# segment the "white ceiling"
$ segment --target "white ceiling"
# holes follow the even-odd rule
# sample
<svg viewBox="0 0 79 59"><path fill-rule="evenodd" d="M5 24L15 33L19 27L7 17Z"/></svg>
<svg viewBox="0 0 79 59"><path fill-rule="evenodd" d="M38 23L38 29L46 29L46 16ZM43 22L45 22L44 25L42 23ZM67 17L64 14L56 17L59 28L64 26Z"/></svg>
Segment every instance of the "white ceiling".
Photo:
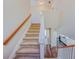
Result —
<svg viewBox="0 0 79 59"><path fill-rule="evenodd" d="M55 0L31 0L31 5L34 6L38 6L36 7L40 10L41 9L42 10L46 10L54 8L53 7L53 3L54 5Z"/></svg>

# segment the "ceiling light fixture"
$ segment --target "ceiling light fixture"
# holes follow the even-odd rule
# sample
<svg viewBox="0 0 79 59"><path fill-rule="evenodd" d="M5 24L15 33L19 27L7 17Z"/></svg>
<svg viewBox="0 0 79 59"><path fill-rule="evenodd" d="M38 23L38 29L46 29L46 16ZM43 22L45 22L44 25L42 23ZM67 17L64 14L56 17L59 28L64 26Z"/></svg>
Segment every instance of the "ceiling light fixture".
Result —
<svg viewBox="0 0 79 59"><path fill-rule="evenodd" d="M39 1L39 4L42 5L44 4L44 1Z"/></svg>

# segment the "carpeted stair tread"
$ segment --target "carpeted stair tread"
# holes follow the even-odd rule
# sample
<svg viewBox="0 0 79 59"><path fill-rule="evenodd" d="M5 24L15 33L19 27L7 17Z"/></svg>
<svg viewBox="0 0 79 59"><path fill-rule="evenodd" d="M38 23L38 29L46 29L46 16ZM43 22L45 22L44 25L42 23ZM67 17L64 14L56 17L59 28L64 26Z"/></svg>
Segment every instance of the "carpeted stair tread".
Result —
<svg viewBox="0 0 79 59"><path fill-rule="evenodd" d="M38 57L18 57L15 59L41 59Z"/></svg>
<svg viewBox="0 0 79 59"><path fill-rule="evenodd" d="M39 36L39 34L27 34L24 36L30 36L28 37L33 36Z"/></svg>
<svg viewBox="0 0 79 59"><path fill-rule="evenodd" d="M38 42L29 41L26 41L21 43L23 45L30 45L28 44L38 45Z"/></svg>
<svg viewBox="0 0 79 59"><path fill-rule="evenodd" d="M15 53L20 54L39 54L39 48L21 48Z"/></svg>
<svg viewBox="0 0 79 59"><path fill-rule="evenodd" d="M39 37L26 37L26 36L22 39L39 39Z"/></svg>

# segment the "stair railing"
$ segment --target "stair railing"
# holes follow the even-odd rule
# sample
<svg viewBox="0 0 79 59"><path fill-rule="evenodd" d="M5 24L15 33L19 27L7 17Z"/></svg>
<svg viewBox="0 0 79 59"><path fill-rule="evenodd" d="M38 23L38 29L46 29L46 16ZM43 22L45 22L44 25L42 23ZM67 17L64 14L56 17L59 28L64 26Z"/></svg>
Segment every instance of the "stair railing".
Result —
<svg viewBox="0 0 79 59"><path fill-rule="evenodd" d="M63 37L59 36L58 39L58 43L57 41L58 47L58 59L60 58L63 59L75 59L75 45L68 45L68 44L63 42L61 39ZM63 40L64 40L64 39L63 38ZM67 39L66 38L66 40L67 40Z"/></svg>
<svg viewBox="0 0 79 59"><path fill-rule="evenodd" d="M58 59L61 59L59 58L64 59L75 59L75 48L72 44L72 46L70 46L58 47Z"/></svg>
<svg viewBox="0 0 79 59"><path fill-rule="evenodd" d="M31 15L30 13L29 15L17 28L5 39L4 40L3 45L7 45L11 40L17 33L24 25L29 19L30 19Z"/></svg>

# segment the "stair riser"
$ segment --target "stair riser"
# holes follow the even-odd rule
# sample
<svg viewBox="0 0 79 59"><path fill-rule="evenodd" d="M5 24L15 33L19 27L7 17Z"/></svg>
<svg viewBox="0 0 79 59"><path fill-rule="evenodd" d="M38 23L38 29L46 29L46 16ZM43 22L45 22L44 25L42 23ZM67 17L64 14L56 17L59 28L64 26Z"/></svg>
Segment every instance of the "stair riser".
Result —
<svg viewBox="0 0 79 59"><path fill-rule="evenodd" d="M37 27L32 26L29 28L39 28L40 30L40 26L35 26Z"/></svg>
<svg viewBox="0 0 79 59"><path fill-rule="evenodd" d="M28 38L30 39L23 39L23 42L39 42L39 39L32 39Z"/></svg>
<svg viewBox="0 0 79 59"><path fill-rule="evenodd" d="M33 25L29 28L40 28L40 26L37 26Z"/></svg>
<svg viewBox="0 0 79 59"><path fill-rule="evenodd" d="M30 39L28 40L33 39L39 39L39 37L24 37L24 39Z"/></svg>
<svg viewBox="0 0 79 59"><path fill-rule="evenodd" d="M41 30L28 30L30 31L39 32Z"/></svg>
<svg viewBox="0 0 79 59"><path fill-rule="evenodd" d="M39 33L41 31L28 31L28 33Z"/></svg>
<svg viewBox="0 0 79 59"><path fill-rule="evenodd" d="M27 35L39 35L39 33L26 33L28 34L24 34Z"/></svg>
<svg viewBox="0 0 79 59"><path fill-rule="evenodd" d="M30 27L29 30L31 29L36 30L40 30L40 27Z"/></svg>
<svg viewBox="0 0 79 59"><path fill-rule="evenodd" d="M24 57L19 56L14 59L40 59L40 57L28 57L24 56Z"/></svg>
<svg viewBox="0 0 79 59"><path fill-rule="evenodd" d="M32 24L31 27L34 27L32 26L36 27L35 26L40 27L40 24Z"/></svg>
<svg viewBox="0 0 79 59"><path fill-rule="evenodd" d="M30 25L33 26L41 26L39 25Z"/></svg>
<svg viewBox="0 0 79 59"><path fill-rule="evenodd" d="M40 34L38 32L28 32L27 34ZM26 34L25 35L26 35Z"/></svg>
<svg viewBox="0 0 79 59"><path fill-rule="evenodd" d="M24 36L26 37L22 40L25 41L34 41L32 42L37 41L35 42L39 41L39 36Z"/></svg>
<svg viewBox="0 0 79 59"><path fill-rule="evenodd" d="M39 48L39 44L37 45L30 44L26 45L22 44L19 46L23 47L27 47L31 48L31 47L35 48Z"/></svg>
<svg viewBox="0 0 79 59"><path fill-rule="evenodd" d="M29 31L40 31L40 29L36 29L32 28L34 29L29 29Z"/></svg>
<svg viewBox="0 0 79 59"><path fill-rule="evenodd" d="M32 30L40 30L40 28L37 28L33 27L28 30L34 29Z"/></svg>
<svg viewBox="0 0 79 59"><path fill-rule="evenodd" d="M26 35L26 37L38 37L40 35Z"/></svg>
<svg viewBox="0 0 79 59"><path fill-rule="evenodd" d="M40 26L31 26L29 29L33 28L34 29L40 29Z"/></svg>
<svg viewBox="0 0 79 59"><path fill-rule="evenodd" d="M28 44L34 45L38 45L38 43L34 43L28 42L30 43L23 43L20 45L30 45Z"/></svg>
<svg viewBox="0 0 79 59"><path fill-rule="evenodd" d="M28 46L24 45L26 46L22 45L19 45L23 48L32 48L30 47L35 48L36 48L36 49L40 47Z"/></svg>
<svg viewBox="0 0 79 59"><path fill-rule="evenodd" d="M16 56L25 57L39 57L41 55L39 54L23 54L19 53L18 55L16 52Z"/></svg>
<svg viewBox="0 0 79 59"><path fill-rule="evenodd" d="M23 40L23 42L38 42L39 44L39 41L37 40L30 39L28 40Z"/></svg>
<svg viewBox="0 0 79 59"><path fill-rule="evenodd" d="M39 27L40 27L40 25L31 25L31 27L36 27L34 26Z"/></svg>
<svg viewBox="0 0 79 59"><path fill-rule="evenodd" d="M40 25L40 23L32 23L32 25Z"/></svg>

